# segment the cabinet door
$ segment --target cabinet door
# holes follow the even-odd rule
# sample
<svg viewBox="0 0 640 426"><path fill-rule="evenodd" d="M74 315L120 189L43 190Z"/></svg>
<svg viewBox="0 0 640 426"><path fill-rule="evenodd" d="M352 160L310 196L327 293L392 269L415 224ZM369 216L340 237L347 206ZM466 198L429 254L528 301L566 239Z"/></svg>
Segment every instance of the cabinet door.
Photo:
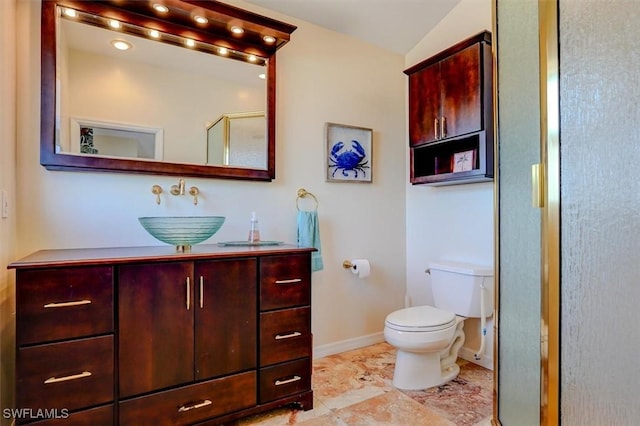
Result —
<svg viewBox="0 0 640 426"><path fill-rule="evenodd" d="M440 68L443 93L442 116L446 121L444 127L445 133L443 137L449 138L482 130L482 98L481 85L482 77L480 65L480 44L475 44L441 61Z"/></svg>
<svg viewBox="0 0 640 426"><path fill-rule="evenodd" d="M257 258L197 262L195 267L196 291L195 322L195 375L198 380L222 375L249 369L256 368L257 334Z"/></svg>
<svg viewBox="0 0 640 426"><path fill-rule="evenodd" d="M125 397L192 381L194 377L193 366L194 329L193 282L193 262L176 262L157 264L129 265L120 267L119 278L119 382L120 396Z"/></svg>
<svg viewBox="0 0 640 426"><path fill-rule="evenodd" d="M439 63L434 64L414 73L409 76L409 127L410 145L413 146L435 141L438 137L439 128L436 125L436 120L439 120L441 115L441 99L440 70Z"/></svg>

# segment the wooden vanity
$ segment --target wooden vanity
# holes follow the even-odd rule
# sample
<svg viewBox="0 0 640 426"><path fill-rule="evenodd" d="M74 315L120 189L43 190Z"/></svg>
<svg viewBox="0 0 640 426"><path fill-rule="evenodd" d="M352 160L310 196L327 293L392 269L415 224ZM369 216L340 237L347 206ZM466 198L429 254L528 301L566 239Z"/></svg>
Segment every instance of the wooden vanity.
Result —
<svg viewBox="0 0 640 426"><path fill-rule="evenodd" d="M311 253L314 249L288 245L253 247L220 247L216 245L198 245L189 253L177 253L170 246L39 251L10 265L16 272L16 408L45 409L59 418L37 421L32 424L151 425L216 425L292 403L307 411L313 407L311 384L312 339L311 329ZM33 419L20 419L17 423L29 423Z"/></svg>

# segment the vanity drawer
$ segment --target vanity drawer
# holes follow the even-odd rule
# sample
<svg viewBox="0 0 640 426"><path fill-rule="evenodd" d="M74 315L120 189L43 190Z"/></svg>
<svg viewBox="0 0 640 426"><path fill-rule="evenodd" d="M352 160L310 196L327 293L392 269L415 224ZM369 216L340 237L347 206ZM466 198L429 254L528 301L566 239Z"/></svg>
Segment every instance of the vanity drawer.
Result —
<svg viewBox="0 0 640 426"><path fill-rule="evenodd" d="M113 269L109 266L51 269L17 270L16 302L17 328L16 333L17 345L21 345L81 337L113 332Z"/></svg>
<svg viewBox="0 0 640 426"><path fill-rule="evenodd" d="M78 412L68 413L68 417L62 416L59 409L57 413L59 418L38 421L30 424L34 426L84 426L88 425L95 426L112 426L115 424L114 419L114 404L109 404L111 405L79 411Z"/></svg>
<svg viewBox="0 0 640 426"><path fill-rule="evenodd" d="M262 366L310 356L312 343L311 330L311 307L304 307L260 313L260 365Z"/></svg>
<svg viewBox="0 0 640 426"><path fill-rule="evenodd" d="M270 367L264 368L260 370L260 403L266 403L281 398L310 390L311 386L311 363L310 358L306 358Z"/></svg>
<svg viewBox="0 0 640 426"><path fill-rule="evenodd" d="M182 425L189 424L242 409L254 406L256 402L257 387L255 371L244 373L158 393L121 402L119 403L120 425Z"/></svg>
<svg viewBox="0 0 640 426"><path fill-rule="evenodd" d="M113 336L102 336L102 337L83 339L60 343L48 344L19 349L17 353L17 388L16 403L18 408L41 408L74 410L87 406L110 402L114 400L114 353Z"/></svg>
<svg viewBox="0 0 640 426"><path fill-rule="evenodd" d="M261 258L260 263L260 310L265 311L289 307L311 305L311 256L308 254L273 256L266 256Z"/></svg>

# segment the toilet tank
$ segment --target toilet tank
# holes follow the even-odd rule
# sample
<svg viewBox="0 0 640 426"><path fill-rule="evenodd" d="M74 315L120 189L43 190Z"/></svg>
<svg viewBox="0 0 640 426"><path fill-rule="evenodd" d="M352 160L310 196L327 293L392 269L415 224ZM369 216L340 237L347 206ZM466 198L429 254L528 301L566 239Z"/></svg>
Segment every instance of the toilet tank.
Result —
<svg viewBox="0 0 640 426"><path fill-rule="evenodd" d="M455 262L432 262L428 266L430 272L432 289L435 307L449 311L465 317L481 318L481 299L484 303L484 312L486 317L492 315L494 304L494 275L491 267Z"/></svg>

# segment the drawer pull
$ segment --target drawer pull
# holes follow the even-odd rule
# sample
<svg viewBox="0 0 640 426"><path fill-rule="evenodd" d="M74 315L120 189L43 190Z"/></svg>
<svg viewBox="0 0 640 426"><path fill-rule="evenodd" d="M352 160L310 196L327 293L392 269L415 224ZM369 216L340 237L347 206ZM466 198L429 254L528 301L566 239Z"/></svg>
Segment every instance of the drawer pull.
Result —
<svg viewBox="0 0 640 426"><path fill-rule="evenodd" d="M61 377L52 377L44 381L44 384L50 384L62 382L67 381L74 380L91 376L92 374L91 372L85 371L84 372L77 374Z"/></svg>
<svg viewBox="0 0 640 426"><path fill-rule="evenodd" d="M296 375L291 378L286 380L276 380L275 382L275 386L278 386L288 384L293 382L300 381L302 378L299 376Z"/></svg>
<svg viewBox="0 0 640 426"><path fill-rule="evenodd" d="M297 331L292 333L284 335L278 334L275 336L275 340L278 340L291 338L299 336L303 335L301 334L303 333Z"/></svg>
<svg viewBox="0 0 640 426"><path fill-rule="evenodd" d="M190 287L190 277L186 277L186 310L190 310L190 296L191 292Z"/></svg>
<svg viewBox="0 0 640 426"><path fill-rule="evenodd" d="M207 399L207 400L202 401L202 402L187 406L181 406L178 410L178 412L186 412L195 409L201 408L212 404L212 401Z"/></svg>
<svg viewBox="0 0 640 426"><path fill-rule="evenodd" d="M44 305L44 308L54 308L69 307L83 305L92 303L91 300L78 300L76 301L63 302L59 302L49 303Z"/></svg>
<svg viewBox="0 0 640 426"><path fill-rule="evenodd" d="M200 308L203 308L204 300L203 302L204 296L204 287L203 289L204 283L204 277L202 276L200 276Z"/></svg>
<svg viewBox="0 0 640 426"><path fill-rule="evenodd" d="M295 279L277 280L276 279L275 283L280 285L285 284L293 284L302 282L302 279L300 278L293 278Z"/></svg>

